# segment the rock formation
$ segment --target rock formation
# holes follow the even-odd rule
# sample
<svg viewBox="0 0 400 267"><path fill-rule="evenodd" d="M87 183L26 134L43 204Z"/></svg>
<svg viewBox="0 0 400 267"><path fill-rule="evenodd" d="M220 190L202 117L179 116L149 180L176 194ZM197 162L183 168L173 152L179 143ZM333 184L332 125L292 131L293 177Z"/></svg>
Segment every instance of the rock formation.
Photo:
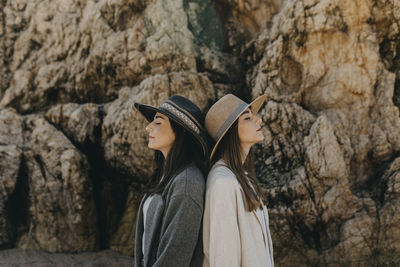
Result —
<svg viewBox="0 0 400 267"><path fill-rule="evenodd" d="M395 265L400 263L400 163L400 2L383 0L299 0L214 0L210 1L190 0L84 0L74 1L2 0L0 4L0 182L0 248L28 248L56 252L83 252L109 248L132 256L136 215L142 188L150 173L152 153L146 146L145 121L133 107L134 102L158 105L171 94L181 94L193 100L205 111L217 99L229 92L249 100L266 93L267 102L260 112L264 122L265 141L255 146L257 174L267 192L275 260L278 266Z"/></svg>

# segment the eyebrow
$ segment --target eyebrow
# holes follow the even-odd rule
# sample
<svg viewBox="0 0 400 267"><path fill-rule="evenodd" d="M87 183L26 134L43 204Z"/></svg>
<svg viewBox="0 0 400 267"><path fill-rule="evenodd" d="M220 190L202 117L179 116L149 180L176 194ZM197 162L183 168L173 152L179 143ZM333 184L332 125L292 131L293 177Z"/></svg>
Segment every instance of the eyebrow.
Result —
<svg viewBox="0 0 400 267"><path fill-rule="evenodd" d="M251 112L249 110L245 110L242 114L241 116L246 115L244 114L249 114Z"/></svg>
<svg viewBox="0 0 400 267"><path fill-rule="evenodd" d="M164 118L158 115L154 115L156 116L153 118L158 119L164 119Z"/></svg>

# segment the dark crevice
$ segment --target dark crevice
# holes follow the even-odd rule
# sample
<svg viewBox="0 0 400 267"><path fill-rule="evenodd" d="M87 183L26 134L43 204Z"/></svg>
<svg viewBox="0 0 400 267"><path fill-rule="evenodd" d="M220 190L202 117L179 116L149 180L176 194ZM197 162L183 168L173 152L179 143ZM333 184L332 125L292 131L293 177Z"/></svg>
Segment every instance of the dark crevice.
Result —
<svg viewBox="0 0 400 267"><path fill-rule="evenodd" d="M228 35L229 30L228 27L229 19L232 13L232 7L228 5L223 5L216 3L218 2L214 0L211 2L213 2L212 6L214 7L218 17L219 17L221 23L220 27L221 27L222 34L220 36L221 40L223 40L222 45L222 52L231 53L233 50L232 46L231 48L228 41L229 36Z"/></svg>
<svg viewBox="0 0 400 267"><path fill-rule="evenodd" d="M107 167L107 164L104 158L104 152L103 148L100 144L101 138L101 127L105 114L102 106L99 106L98 113L100 120L99 125L94 129L95 143L88 142L85 144L76 146L86 155L89 162L90 169L89 173L92 181L93 191L93 196L97 213L97 225L99 233L99 243L100 249L105 249L109 248L111 235L116 229L117 224L121 217L125 209L125 204L127 196L126 187L117 183L112 179L113 175ZM111 214L115 214L115 216L111 216Z"/></svg>
<svg viewBox="0 0 400 267"><path fill-rule="evenodd" d="M317 211L319 213L312 216L316 219L309 223L306 217L312 214L298 214L295 207L293 207L293 200L300 198L292 193L290 194L286 194L285 201L287 203L282 203L278 206L286 206L286 209L291 211L290 214L285 216L292 235L297 237L301 240L311 249L315 250L322 256L325 251L336 246L340 240L340 229L341 225L334 221L325 222L323 219L323 215L321 211ZM316 203L313 196L309 195L314 203L315 208L318 210L320 209ZM305 199L302 201L309 201Z"/></svg>
<svg viewBox="0 0 400 267"><path fill-rule="evenodd" d="M93 193L93 197L96 209L97 218L98 238L99 249L104 249L109 248L109 237L108 232L110 226L108 222L109 220L107 214L108 206L105 202L103 193L105 188L105 182L108 176L108 171L106 167L105 161L103 157L104 153L103 149L99 146L94 145L90 144L87 144L80 148L86 156L89 162L90 169L89 173L92 183Z"/></svg>
<svg viewBox="0 0 400 267"><path fill-rule="evenodd" d="M1 0L0 5L1 3L1 7L0 11L1 9L2 25L3 33L5 33L6 24L5 19L6 19L6 15L4 11L5 9L6 4L7 6L7 0ZM0 36L2 37L1 34Z"/></svg>
<svg viewBox="0 0 400 267"><path fill-rule="evenodd" d="M396 105L400 110L400 69L397 73L394 88L393 101L394 105Z"/></svg>
<svg viewBox="0 0 400 267"><path fill-rule="evenodd" d="M22 154L20 167L15 188L13 192L9 197L5 205L6 215L9 221L9 231L11 243L10 242L9 247L15 247L15 243L18 237L27 232L29 228L29 179L27 169L25 162L25 158ZM0 247L0 249L5 249L3 248Z"/></svg>
<svg viewBox="0 0 400 267"><path fill-rule="evenodd" d="M365 195L370 197L374 201L376 206L379 210L385 203L385 194L387 190L388 186L388 177L385 176L385 172L387 171L389 167L392 163L394 159L400 156L400 153L396 153L389 159L384 162L369 162L368 167L369 165L369 171L370 173L367 178L365 182L361 184L356 188L353 186L352 190L358 193L354 194L361 196Z"/></svg>
<svg viewBox="0 0 400 267"><path fill-rule="evenodd" d="M100 96L95 96L95 92L93 91L93 95L79 96L79 92L73 91L67 91L67 89L61 86L53 88L49 88L49 90L45 92L46 99L47 99L45 104L39 104L37 99L31 98L35 101L30 102L32 103L31 108L25 110L21 110L19 103L24 102L23 96L14 99L8 106L12 107L17 110L20 115L43 114L47 112L53 105L62 104L72 103L81 104L93 103L101 105L111 102L117 99L119 95L113 94L106 96ZM29 89L34 91L34 88Z"/></svg>
<svg viewBox="0 0 400 267"><path fill-rule="evenodd" d="M380 56L386 68L391 72L396 72L400 71L400 43L399 45L400 39L398 38L393 39L385 38L384 38L379 45L379 50Z"/></svg>
<svg viewBox="0 0 400 267"><path fill-rule="evenodd" d="M2 99L4 91L9 87L11 76L9 68L9 62L10 55L7 55L6 34L6 15L4 11L7 4L7 0L1 0L0 3L0 9L1 23L2 23L1 27L2 33L0 36L0 56L1 60L0 75L0 100Z"/></svg>
<svg viewBox="0 0 400 267"><path fill-rule="evenodd" d="M214 50L224 52L224 47L226 43L227 38L225 33L227 32L222 21L221 17L212 3L206 1L198 0L185 0L183 4L185 10L188 15L188 29L192 32L195 37L194 42L197 47L208 47ZM198 6L194 12L194 10L190 10L190 6L194 4ZM192 21L195 20L195 23Z"/></svg>
<svg viewBox="0 0 400 267"><path fill-rule="evenodd" d="M130 23L138 13L139 14L146 6L144 1L139 1L133 5L133 3L123 4L122 6L118 6L114 4L108 5L104 5L100 10L101 16L108 26L115 32L121 31L125 31L129 25L129 21Z"/></svg>
<svg viewBox="0 0 400 267"><path fill-rule="evenodd" d="M41 173L41 174L45 181L47 181L47 177L46 172L44 165L45 165L40 156L38 155L34 155L34 158L36 162L40 169Z"/></svg>
<svg viewBox="0 0 400 267"><path fill-rule="evenodd" d="M184 0L184 8L188 16L189 23L188 28L193 33L197 52L196 65L197 72L206 74L213 83L223 85L221 90L218 86L214 89L227 93L225 89L228 88L229 93L232 93L241 98L248 99L245 77L246 72L243 69L244 61L238 57L241 54L240 47L230 47L228 40L228 25L229 17L232 11L228 5L223 8L214 1L211 3L198 0ZM201 56L203 53L201 48L207 48L213 51L213 56L224 66L223 71L214 68L210 63L210 59L205 59ZM190 9L191 4L195 4L199 7L195 11ZM244 39L242 43L246 43Z"/></svg>
<svg viewBox="0 0 400 267"><path fill-rule="evenodd" d="M51 124L66 136L69 140L80 152L86 156L89 164L89 176L91 180L93 193L92 194L95 205L97 217L97 224L98 234L97 239L98 249L109 249L112 236L115 232L124 213L129 190L136 190L131 188L133 186L128 184L124 175L116 172L108 167L109 165L104 157L104 150L101 144L101 127L105 114L103 105L98 105L98 118L101 120L94 130L94 143L88 138L82 143L76 142L73 137L64 132L61 126L48 122Z"/></svg>

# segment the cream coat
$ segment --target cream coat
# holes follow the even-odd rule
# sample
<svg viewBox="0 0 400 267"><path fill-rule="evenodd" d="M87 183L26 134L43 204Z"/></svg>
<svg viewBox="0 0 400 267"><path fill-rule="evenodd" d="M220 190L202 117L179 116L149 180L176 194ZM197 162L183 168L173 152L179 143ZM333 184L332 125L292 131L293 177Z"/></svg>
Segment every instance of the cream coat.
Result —
<svg viewBox="0 0 400 267"><path fill-rule="evenodd" d="M272 241L268 226L266 235L265 236L262 227L262 212L248 212L245 207L244 202L244 193L240 185L232 171L230 171L222 161L218 161L211 170L208 176L206 188L206 197L203 224L203 236L204 256L203 267L265 267L274 266L273 257ZM266 212L265 219L268 225L268 213Z"/></svg>

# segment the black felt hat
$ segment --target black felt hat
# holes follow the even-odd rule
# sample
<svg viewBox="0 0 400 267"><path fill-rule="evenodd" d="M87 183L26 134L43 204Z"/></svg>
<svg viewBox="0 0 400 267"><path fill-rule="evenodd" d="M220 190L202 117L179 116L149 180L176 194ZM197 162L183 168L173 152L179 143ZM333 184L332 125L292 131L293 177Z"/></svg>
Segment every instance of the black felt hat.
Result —
<svg viewBox="0 0 400 267"><path fill-rule="evenodd" d="M182 96L178 95L173 95L161 104L159 108L144 104L136 103L134 105L142 114L149 122L153 121L155 114L158 112L162 113L192 134L194 138L198 143L201 147L204 159L207 155L207 146L206 142L204 138L204 115L197 105L188 99Z"/></svg>

